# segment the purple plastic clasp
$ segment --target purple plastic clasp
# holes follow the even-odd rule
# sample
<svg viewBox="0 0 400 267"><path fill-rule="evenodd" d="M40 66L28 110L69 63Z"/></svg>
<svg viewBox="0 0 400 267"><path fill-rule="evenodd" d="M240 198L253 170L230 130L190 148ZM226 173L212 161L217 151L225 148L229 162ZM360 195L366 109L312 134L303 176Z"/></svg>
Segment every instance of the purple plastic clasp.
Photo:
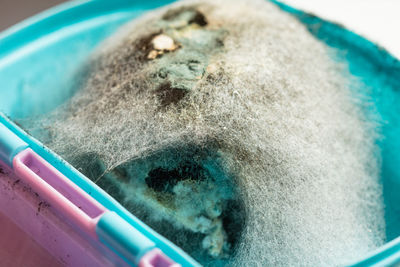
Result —
<svg viewBox="0 0 400 267"><path fill-rule="evenodd" d="M146 253L141 259L138 266L141 267L181 267L181 265L177 263L176 263L166 256L160 249L156 248Z"/></svg>
<svg viewBox="0 0 400 267"><path fill-rule="evenodd" d="M23 181L28 184L40 195L54 207L58 210L63 212L70 221L97 240L96 229L96 225L99 218L106 210L106 209L75 184L64 176L55 168L29 148L16 155L13 160L13 168L17 176Z"/></svg>

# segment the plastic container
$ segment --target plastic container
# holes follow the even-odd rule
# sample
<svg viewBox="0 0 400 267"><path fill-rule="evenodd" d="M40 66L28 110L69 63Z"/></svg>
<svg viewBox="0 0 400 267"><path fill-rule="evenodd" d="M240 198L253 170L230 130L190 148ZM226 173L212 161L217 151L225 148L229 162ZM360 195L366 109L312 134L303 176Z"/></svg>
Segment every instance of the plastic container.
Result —
<svg viewBox="0 0 400 267"><path fill-rule="evenodd" d="M25 21L0 34L0 110L13 119L42 114L50 111L67 100L76 90L72 78L96 46L120 26L146 11L172 1L97 0L95 1L77 1L58 6ZM355 259L355 265L364 266L390 264L400 260L400 209L400 169L400 153L400 90L400 63L388 53L367 40L339 26L274 1L285 11L297 17L308 28L311 33L338 52L337 61L347 63L351 73L358 77L370 90L364 93L376 103L376 110L371 110L386 123L381 131L385 137L379 144L382 149L382 181L384 190L386 228L387 237L391 242L362 260ZM41 157L77 186L94 199L106 210L115 212L122 220L148 238L172 260L186 266L198 265L189 256L142 223L100 188L63 161L43 147L39 142L21 132L4 118L0 120L6 126ZM12 175L5 179L9 194L0 201L6 203L16 194L22 196L18 206L22 210L13 212L13 206L5 204L1 206L1 212L22 230L34 237L36 243L43 245L40 240L45 222L39 218L50 208L40 208L41 213L36 217L39 203L34 194L27 195L17 184L13 187L16 177ZM62 221L54 219L54 226L48 235L53 236L69 231L70 224L64 226ZM86 241L76 241L71 233L69 238L72 245L81 244L80 248L90 255L90 249L97 245ZM60 253L53 253L49 260L64 261L67 256L62 249L69 246L58 246ZM120 262L121 254L115 260L112 250L102 254L107 256L107 261L125 265L127 261ZM97 250L101 251L104 244L99 242ZM72 260L66 264L74 266L76 262ZM30 226L27 219L38 226ZM82 244L90 244L91 248L86 247ZM20 215L31 212L29 216ZM63 217L62 213L55 215Z"/></svg>
<svg viewBox="0 0 400 267"><path fill-rule="evenodd" d="M2 187L0 191L0 211L5 219L7 225L17 225L12 229L18 239L13 239L13 232L6 233L13 244L28 240L22 233L30 236L34 243L45 249L52 257L46 256L47 261L53 261L55 257L59 262L69 266L123 266L134 265L150 267L174 267L181 266L164 254L157 246L164 245L174 251L175 248L162 240L141 231L132 226L114 212L107 209L32 150L29 144L23 140L29 136L0 113L0 183ZM11 262L13 258L31 258L35 260L40 260L33 253L37 247L33 246L34 250L28 251L27 255L16 253L9 253L0 261ZM184 259L178 259L182 265L195 265L197 264L181 251L176 252ZM22 266L26 266L32 262L23 262ZM50 150L46 152L55 156Z"/></svg>

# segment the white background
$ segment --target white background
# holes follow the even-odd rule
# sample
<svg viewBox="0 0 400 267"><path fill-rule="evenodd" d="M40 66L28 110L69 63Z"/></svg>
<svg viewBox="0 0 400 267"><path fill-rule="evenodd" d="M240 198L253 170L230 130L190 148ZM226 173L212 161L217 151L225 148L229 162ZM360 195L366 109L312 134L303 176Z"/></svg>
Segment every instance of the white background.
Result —
<svg viewBox="0 0 400 267"><path fill-rule="evenodd" d="M355 32L360 34L388 49L391 53L400 58L400 0L280 0L295 7L305 10L332 21L339 22ZM42 10L55 5L66 0L0 0L0 31ZM146 2L152 0L142 0Z"/></svg>
<svg viewBox="0 0 400 267"><path fill-rule="evenodd" d="M349 29L381 45L398 58L400 58L400 0L280 0L290 5L315 14L321 17L344 25Z"/></svg>

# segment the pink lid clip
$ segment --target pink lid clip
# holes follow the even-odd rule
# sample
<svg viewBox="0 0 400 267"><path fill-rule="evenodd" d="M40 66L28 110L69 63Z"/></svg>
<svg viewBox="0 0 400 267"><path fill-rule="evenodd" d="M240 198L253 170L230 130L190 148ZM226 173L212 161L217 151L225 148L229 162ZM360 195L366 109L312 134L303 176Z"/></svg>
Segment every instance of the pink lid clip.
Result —
<svg viewBox="0 0 400 267"><path fill-rule="evenodd" d="M181 265L173 261L163 253L160 249L156 248L146 253L141 259L138 265L140 267L181 267Z"/></svg>
<svg viewBox="0 0 400 267"><path fill-rule="evenodd" d="M64 212L72 223L79 227L97 240L96 230L96 226L98 218L107 210L94 200L85 192L29 148L16 155L13 160L13 167L16 174L25 182L33 188L45 199L51 203L57 209Z"/></svg>

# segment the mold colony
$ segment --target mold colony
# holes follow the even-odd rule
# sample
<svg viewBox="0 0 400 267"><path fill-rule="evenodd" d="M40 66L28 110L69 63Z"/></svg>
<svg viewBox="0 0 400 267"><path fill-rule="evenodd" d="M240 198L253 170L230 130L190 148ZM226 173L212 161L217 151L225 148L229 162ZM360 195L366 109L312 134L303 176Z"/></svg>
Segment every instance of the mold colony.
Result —
<svg viewBox="0 0 400 267"><path fill-rule="evenodd" d="M267 1L232 1L187 1L152 12L126 26L100 46L85 69L80 91L64 106L42 121L39 138L108 192L136 216L181 247L204 265L251 265L255 263L274 265L337 265L359 256L381 244L385 241L381 187L378 181L378 161L374 156L377 124L361 112L349 90L355 79L333 60L327 47L315 39L300 23Z"/></svg>

